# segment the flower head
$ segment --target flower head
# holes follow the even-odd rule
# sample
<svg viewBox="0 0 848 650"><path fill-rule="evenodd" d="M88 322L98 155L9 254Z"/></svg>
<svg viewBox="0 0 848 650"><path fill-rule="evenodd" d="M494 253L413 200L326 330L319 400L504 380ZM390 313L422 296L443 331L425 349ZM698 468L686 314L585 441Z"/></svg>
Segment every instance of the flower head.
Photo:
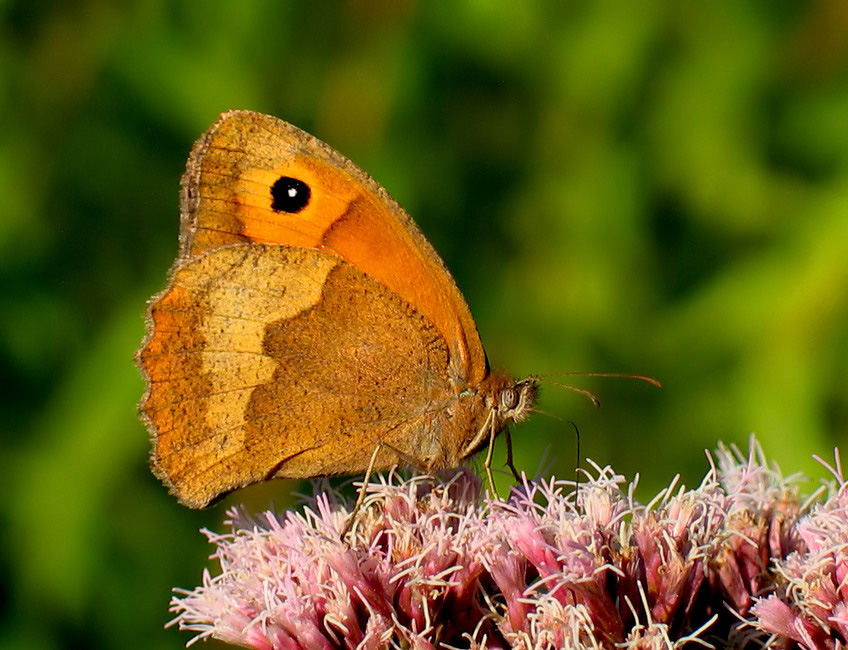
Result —
<svg viewBox="0 0 848 650"><path fill-rule="evenodd" d="M340 535L351 513L351 503L322 482L300 510L251 516L240 510L230 511L229 534L208 534L221 570L213 577L205 573L201 587L175 596L171 605L180 628L252 648L606 648L679 647L693 643L717 645L731 639L740 647L755 634L773 634L818 648L820 638L834 639L846 630L846 562L845 492L796 526L801 508L793 483L768 466L754 441L749 455L722 447L717 454L718 462L695 490L673 483L645 505L634 499L634 485L608 468L594 467L592 475L576 489L572 481L524 480L505 501L484 498L479 479L467 469L440 478L418 476L403 481L394 475L367 485L367 496L348 539ZM800 553L817 548L812 566L800 565ZM770 589L779 589L772 598L760 598Z"/></svg>
<svg viewBox="0 0 848 650"><path fill-rule="evenodd" d="M831 650L848 646L848 484L842 475L837 456L837 468L833 472L838 482L831 487L823 502L813 506L810 512L799 520L793 531L798 540L790 554L775 561L774 593L756 602L752 608L756 628L774 635L772 642L774 646L788 647L793 643L811 650Z"/></svg>

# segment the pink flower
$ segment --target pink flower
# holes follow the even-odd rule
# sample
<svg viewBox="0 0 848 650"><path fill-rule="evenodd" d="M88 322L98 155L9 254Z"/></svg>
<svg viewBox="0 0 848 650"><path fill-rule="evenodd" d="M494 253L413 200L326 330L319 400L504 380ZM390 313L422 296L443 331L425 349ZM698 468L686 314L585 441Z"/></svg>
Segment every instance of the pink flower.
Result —
<svg viewBox="0 0 848 650"><path fill-rule="evenodd" d="M193 640L209 637L252 648L528 648L674 648L689 644L762 643L767 634L775 635L773 643L832 649L844 642L848 619L845 550L848 545L845 488L800 522L801 506L793 483L768 466L753 439L749 455L721 447L716 464L696 489L685 489L675 481L646 505L635 501L634 486L608 468L593 467L593 474L576 489L572 481L524 480L505 501L484 499L479 479L467 469L439 478L417 476L402 481L395 476L367 485L367 497L348 540L340 538L352 504L320 482L300 511L250 516L239 510L230 511L229 534L208 534L221 570L214 578L205 573L202 586L173 598L174 623L197 634ZM801 559L810 548L817 554L809 564Z"/></svg>
<svg viewBox="0 0 848 650"><path fill-rule="evenodd" d="M773 635L772 643L779 647L790 647L793 642L803 648L831 650L848 646L848 485L842 475L837 456L836 469L832 470L839 484L831 487L823 502L814 506L808 514L797 522L794 531L800 541L789 555L774 562L774 594L755 603L751 611L755 617L754 626L758 629Z"/></svg>

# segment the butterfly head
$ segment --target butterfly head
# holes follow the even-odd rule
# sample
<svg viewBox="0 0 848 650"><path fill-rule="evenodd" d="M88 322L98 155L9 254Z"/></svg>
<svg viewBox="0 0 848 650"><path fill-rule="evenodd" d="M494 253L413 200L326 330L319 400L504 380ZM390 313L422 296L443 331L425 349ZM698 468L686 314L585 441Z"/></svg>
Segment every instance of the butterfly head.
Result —
<svg viewBox="0 0 848 650"><path fill-rule="evenodd" d="M511 382L500 389L496 397L496 402L493 406L493 416L495 420L495 428L499 430L511 423L519 423L528 418L534 407L538 393L538 377L530 376L525 379Z"/></svg>
<svg viewBox="0 0 848 650"><path fill-rule="evenodd" d="M537 377L531 376L522 380L515 380L502 373L490 373L475 391L469 391L468 395L475 406L464 413L473 417L463 431L474 433L458 451L457 461L473 455L500 433L507 429L511 423L523 422L532 413L538 392Z"/></svg>

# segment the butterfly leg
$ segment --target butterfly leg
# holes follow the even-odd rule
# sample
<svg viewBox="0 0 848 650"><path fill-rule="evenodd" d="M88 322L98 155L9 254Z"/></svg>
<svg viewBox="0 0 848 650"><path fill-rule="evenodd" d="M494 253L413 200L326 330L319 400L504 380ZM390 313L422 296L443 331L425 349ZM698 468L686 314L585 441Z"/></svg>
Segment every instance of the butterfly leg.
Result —
<svg viewBox="0 0 848 650"><path fill-rule="evenodd" d="M484 463L484 467L486 472L490 490L497 499L498 495L496 491L491 467L493 458L494 444L497 434L496 424L494 418L490 418L489 431L489 440L487 454ZM521 482L521 478L517 470L514 465L512 443L509 428L505 427L503 430L507 453L506 464L511 471L517 482Z"/></svg>
<svg viewBox="0 0 848 650"><path fill-rule="evenodd" d="M513 474L517 482L521 483L522 480L513 463L513 451L510 431L508 427L503 430L506 447L506 452L507 456L506 460L506 464Z"/></svg>
<svg viewBox="0 0 848 650"><path fill-rule="evenodd" d="M358 513L364 502L367 492L367 487L373 474L377 459L381 451L386 450L393 452L401 462L414 468L419 471L426 471L426 469L418 460L387 443L382 442L378 442L373 451L363 478L356 502L349 518L342 533L342 537L346 536L352 529ZM390 471L394 471L398 467L398 463L395 463Z"/></svg>
<svg viewBox="0 0 848 650"><path fill-rule="evenodd" d="M343 539L351 532L359 511L363 504L367 493L367 488L374 470L375 464L380 452L387 446L383 442L378 442L372 454L365 472L355 505L341 534Z"/></svg>
<svg viewBox="0 0 848 650"><path fill-rule="evenodd" d="M494 417L490 417L489 420L490 424L489 431L489 440L486 458L484 461L484 466L489 484L489 488L491 493L495 499L499 498L495 485L491 466L493 457L495 439L497 434Z"/></svg>

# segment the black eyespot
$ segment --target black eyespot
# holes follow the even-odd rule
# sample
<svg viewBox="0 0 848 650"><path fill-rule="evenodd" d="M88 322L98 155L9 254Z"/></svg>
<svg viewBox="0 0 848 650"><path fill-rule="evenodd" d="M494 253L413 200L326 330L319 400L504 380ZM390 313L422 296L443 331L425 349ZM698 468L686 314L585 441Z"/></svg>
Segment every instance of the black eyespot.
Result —
<svg viewBox="0 0 848 650"><path fill-rule="evenodd" d="M272 205L272 209L279 212L293 213L297 213L303 210L309 202L311 197L311 191L308 185L299 179L283 176L278 179L271 187Z"/></svg>
<svg viewBox="0 0 848 650"><path fill-rule="evenodd" d="M509 409L513 409L517 407L519 402L519 393L513 388L506 388L501 393L501 403L504 408Z"/></svg>

